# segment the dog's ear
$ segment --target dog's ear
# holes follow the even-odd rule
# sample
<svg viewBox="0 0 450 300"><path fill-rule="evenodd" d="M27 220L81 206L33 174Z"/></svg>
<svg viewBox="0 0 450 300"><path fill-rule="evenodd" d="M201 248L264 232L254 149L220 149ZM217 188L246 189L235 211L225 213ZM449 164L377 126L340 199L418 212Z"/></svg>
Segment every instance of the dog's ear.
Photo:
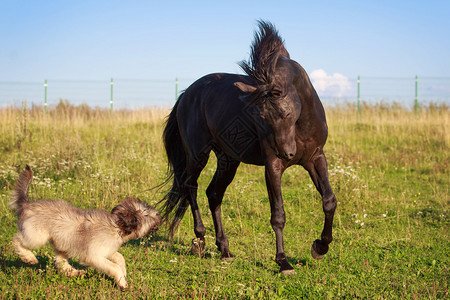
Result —
<svg viewBox="0 0 450 300"><path fill-rule="evenodd" d="M116 217L116 223L122 231L124 235L129 235L138 228L139 223L139 217L136 212L131 205L127 205L130 204L126 202L119 205L114 208L111 213Z"/></svg>

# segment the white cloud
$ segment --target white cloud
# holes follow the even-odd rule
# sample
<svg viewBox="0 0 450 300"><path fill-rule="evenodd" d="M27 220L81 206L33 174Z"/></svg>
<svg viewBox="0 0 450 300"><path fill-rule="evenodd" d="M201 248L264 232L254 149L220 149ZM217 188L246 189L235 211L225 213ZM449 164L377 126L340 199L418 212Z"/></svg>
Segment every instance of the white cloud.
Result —
<svg viewBox="0 0 450 300"><path fill-rule="evenodd" d="M343 75L338 73L334 73L333 75L329 75L322 69L311 71L310 78L314 87L319 95L319 96L324 97L335 97L339 98L341 97L352 96L353 92L353 88L354 83L350 81L347 77Z"/></svg>

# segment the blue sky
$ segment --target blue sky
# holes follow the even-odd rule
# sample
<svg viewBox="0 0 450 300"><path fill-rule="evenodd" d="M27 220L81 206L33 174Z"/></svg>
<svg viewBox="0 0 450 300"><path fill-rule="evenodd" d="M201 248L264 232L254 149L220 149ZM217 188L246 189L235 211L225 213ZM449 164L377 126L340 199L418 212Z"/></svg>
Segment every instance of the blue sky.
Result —
<svg viewBox="0 0 450 300"><path fill-rule="evenodd" d="M292 58L299 62L309 73L319 70L327 75L338 74L352 79L359 75L391 77L433 76L450 78L450 1L263 1L228 0L224 1L1 1L0 20L0 81L41 81L45 79L68 79L101 80L108 78L152 79L195 78L214 72L241 72L236 62L247 59L257 19L269 20L277 27Z"/></svg>

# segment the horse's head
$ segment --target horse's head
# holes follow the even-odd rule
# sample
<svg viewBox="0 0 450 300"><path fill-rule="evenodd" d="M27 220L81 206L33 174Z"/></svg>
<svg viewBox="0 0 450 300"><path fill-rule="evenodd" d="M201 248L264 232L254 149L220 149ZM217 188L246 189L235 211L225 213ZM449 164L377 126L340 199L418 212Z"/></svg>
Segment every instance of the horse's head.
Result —
<svg viewBox="0 0 450 300"><path fill-rule="evenodd" d="M248 75L254 79L255 84L249 84L241 82L235 82L235 84L240 90L249 94L249 100L258 107L262 118L268 123L273 132L273 147L278 157L290 160L296 155L296 123L300 116L301 108L301 104L296 85L299 72L297 63L289 59L289 54L284 47L283 42L274 28L271 24L259 21L260 32L255 34L255 40L252 45L250 60L249 62L241 62L241 66Z"/></svg>
<svg viewBox="0 0 450 300"><path fill-rule="evenodd" d="M249 99L253 103L258 107L261 116L268 124L271 128L273 133L274 150L278 157L290 160L296 155L296 123L299 118L301 110L301 103L291 77L291 73L283 67L278 78L278 79L272 86L266 85L249 85L239 81L234 84L244 92L251 93Z"/></svg>

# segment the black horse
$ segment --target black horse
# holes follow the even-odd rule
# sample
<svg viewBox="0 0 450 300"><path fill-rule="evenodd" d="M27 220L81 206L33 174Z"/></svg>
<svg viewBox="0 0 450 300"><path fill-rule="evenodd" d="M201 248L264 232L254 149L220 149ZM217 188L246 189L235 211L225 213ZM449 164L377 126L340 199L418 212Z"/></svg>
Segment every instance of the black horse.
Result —
<svg viewBox="0 0 450 300"><path fill-rule="evenodd" d="M332 240L332 226L336 203L336 199L328 180L327 162L323 150L328 132L323 106L305 71L298 63L291 59L278 33L272 24L259 20L259 32L255 33L249 62L242 61L240 65L248 76L218 73L205 76L196 81L181 94L169 116L164 130L163 137L173 183L172 188L161 202L162 215L170 224L171 238L189 205L193 213L195 238L193 242L201 252L204 248L204 237L206 230L202 222L197 202L197 180L209 157L211 150L215 152L217 159L217 168L213 178L206 191L216 233L216 244L224 259L231 258L228 240L224 232L221 220L221 204L226 188L232 181L240 162L265 166L265 176L271 210L271 224L276 236L276 261L282 273L295 272L287 261L283 244L283 230L285 223L285 215L281 190L281 175L290 165L301 164L309 173L311 178L322 197L325 219L324 228L320 239L314 241L311 252L314 259L320 259L327 253L329 244Z"/></svg>

